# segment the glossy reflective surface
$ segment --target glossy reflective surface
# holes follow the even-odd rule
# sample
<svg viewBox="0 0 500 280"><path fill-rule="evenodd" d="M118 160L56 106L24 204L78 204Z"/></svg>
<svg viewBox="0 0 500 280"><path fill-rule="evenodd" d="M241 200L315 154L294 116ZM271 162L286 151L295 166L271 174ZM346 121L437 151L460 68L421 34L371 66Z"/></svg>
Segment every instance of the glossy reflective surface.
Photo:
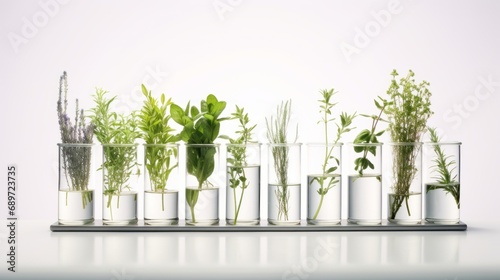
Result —
<svg viewBox="0 0 500 280"><path fill-rule="evenodd" d="M500 224L472 222L468 221L468 230L455 232L298 232L294 233L278 232L149 232L145 233L135 232L49 232L50 221L29 221L19 220L17 229L18 255L17 277L37 279L42 275L55 279L71 276L86 279L220 279L250 278L255 279L322 279L328 278L357 279L372 278L418 279L500 279L500 259L498 255L500 248ZM1 244L4 249L7 244L7 226L0 229ZM0 278L10 275L4 263L0 271Z"/></svg>

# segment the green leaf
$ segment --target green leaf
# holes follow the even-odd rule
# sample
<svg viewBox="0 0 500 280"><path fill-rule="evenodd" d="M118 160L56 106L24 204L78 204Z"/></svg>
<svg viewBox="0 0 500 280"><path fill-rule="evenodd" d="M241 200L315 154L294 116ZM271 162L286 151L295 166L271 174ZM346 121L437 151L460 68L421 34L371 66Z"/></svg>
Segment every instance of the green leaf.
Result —
<svg viewBox="0 0 500 280"><path fill-rule="evenodd" d="M332 167L328 169L326 173L329 174L335 171L335 169L336 171L338 167Z"/></svg>
<svg viewBox="0 0 500 280"><path fill-rule="evenodd" d="M215 118L218 118L225 108L226 106L226 102L222 101L221 102L215 103L213 107L212 114Z"/></svg>
<svg viewBox="0 0 500 280"><path fill-rule="evenodd" d="M205 116L203 117L210 121L214 121L215 117L214 119L214 116L211 115L207 113L207 114L202 115Z"/></svg>
<svg viewBox="0 0 500 280"><path fill-rule="evenodd" d="M372 155L376 156L376 148L378 147L374 146L371 146L367 148L368 150Z"/></svg>
<svg viewBox="0 0 500 280"><path fill-rule="evenodd" d="M200 114L200 112L197 107L193 106L191 108L190 114L191 112L191 117L194 118Z"/></svg>
<svg viewBox="0 0 500 280"><path fill-rule="evenodd" d="M170 107L170 114L173 120L177 123L181 125L185 125L186 120L184 118L185 115L183 110L182 109L182 108L175 104L172 104Z"/></svg>
<svg viewBox="0 0 500 280"><path fill-rule="evenodd" d="M372 162L368 160L367 161L367 165L371 168L369 169L374 169L374 166Z"/></svg>
<svg viewBox="0 0 500 280"><path fill-rule="evenodd" d="M356 138L355 137L354 143L364 143L369 141L370 139L370 131L367 129L365 129L361 131Z"/></svg>
<svg viewBox="0 0 500 280"><path fill-rule="evenodd" d="M380 131L374 135L377 137L383 135L383 133L386 131L384 130Z"/></svg>
<svg viewBox="0 0 500 280"><path fill-rule="evenodd" d="M206 99L207 104L214 104L218 103L218 99L214 96L216 95L210 94L209 94Z"/></svg>
<svg viewBox="0 0 500 280"><path fill-rule="evenodd" d="M354 146L354 150L357 154L358 153L364 152L365 148L366 147L360 146Z"/></svg>
<svg viewBox="0 0 500 280"><path fill-rule="evenodd" d="M145 86L144 84L141 85L142 92L147 98L148 94L149 96L148 91Z"/></svg>

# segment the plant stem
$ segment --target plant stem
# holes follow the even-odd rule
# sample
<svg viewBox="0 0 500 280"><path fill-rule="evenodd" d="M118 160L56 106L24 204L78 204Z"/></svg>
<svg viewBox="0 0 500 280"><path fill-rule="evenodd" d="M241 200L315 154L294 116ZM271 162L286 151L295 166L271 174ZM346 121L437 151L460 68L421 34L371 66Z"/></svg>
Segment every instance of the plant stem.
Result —
<svg viewBox="0 0 500 280"><path fill-rule="evenodd" d="M321 194L320 197L320 201L316 211L313 217L313 219L317 219L317 215L318 216L323 203L324 198L325 194Z"/></svg>
<svg viewBox="0 0 500 280"><path fill-rule="evenodd" d="M325 155L324 160L322 166L322 175L326 174L327 172L328 159L331 157L331 153L333 152L334 146L332 146L330 150L328 147L328 124L327 126L328 120L327 122L328 116L328 111L324 110L324 124L325 146ZM320 197L320 202L314 215L313 218L315 220L319 214L320 210L322 206L322 203L327 192L327 191L324 190L324 183L326 178L323 176L318 177L318 181L320 185L319 191ZM335 142L335 144L338 140L338 138ZM338 135L339 139L340 135Z"/></svg>
<svg viewBox="0 0 500 280"><path fill-rule="evenodd" d="M164 198L165 194L164 196L164 189L161 189L162 199L162 211L165 211Z"/></svg>
<svg viewBox="0 0 500 280"><path fill-rule="evenodd" d="M285 221L288 221L288 200L289 196L288 187L288 154L288 147L285 146L281 147L273 147L273 156L275 160L275 168L278 175L278 184L276 194L278 201L279 209L278 214L278 218L283 217ZM279 188L283 189L280 192Z"/></svg>
<svg viewBox="0 0 500 280"><path fill-rule="evenodd" d="M199 184L198 189L188 189L187 188L186 193L188 204L190 208L192 218L192 222L195 223L196 223L195 211L195 206L196 206L199 195L202 190L202 182L199 182Z"/></svg>
<svg viewBox="0 0 500 280"><path fill-rule="evenodd" d="M237 217L238 217L239 210L237 206L237 203L236 188L233 188L233 197L235 213L234 223L236 226L237 221ZM240 200L241 202L241 197Z"/></svg>
<svg viewBox="0 0 500 280"><path fill-rule="evenodd" d="M240 196L239 203L238 201L238 206L236 207L236 188L233 189L234 193L235 205L235 210L236 208L235 214L234 224L236 225L238 217L241 207L245 190L248 186L244 186L245 182L243 182L242 190ZM240 167L242 170L243 177L246 178L245 169L242 167Z"/></svg>
<svg viewBox="0 0 500 280"><path fill-rule="evenodd" d="M395 191L395 199L393 205L391 205L391 219L394 219L404 200L407 210L408 216L411 216L408 200L410 196L410 191L409 191L411 183L416 173L415 162L419 149L413 145L394 145L393 156L394 160L393 165L393 172L396 176L394 187Z"/></svg>
<svg viewBox="0 0 500 280"><path fill-rule="evenodd" d="M189 203L188 203L190 208L192 221L194 223L196 223L195 210L194 208L196 204L196 202L193 203L193 202ZM196 192L195 190L194 192Z"/></svg>
<svg viewBox="0 0 500 280"><path fill-rule="evenodd" d="M108 196L107 208L109 208L111 220L113 220L113 214L111 205L112 201L112 194L107 194Z"/></svg>
<svg viewBox="0 0 500 280"><path fill-rule="evenodd" d="M370 135L374 135L375 133L376 128L380 120L385 108L388 104L389 103L384 102L377 117L372 119L372 124L370 132ZM368 154L369 150L369 147L365 147L363 153L363 159L367 159ZM363 174L363 168L360 168L359 173L361 177Z"/></svg>
<svg viewBox="0 0 500 280"><path fill-rule="evenodd" d="M286 185L278 185L275 194L277 198L278 202L278 220L281 220L288 221L288 204L289 194L288 189Z"/></svg>

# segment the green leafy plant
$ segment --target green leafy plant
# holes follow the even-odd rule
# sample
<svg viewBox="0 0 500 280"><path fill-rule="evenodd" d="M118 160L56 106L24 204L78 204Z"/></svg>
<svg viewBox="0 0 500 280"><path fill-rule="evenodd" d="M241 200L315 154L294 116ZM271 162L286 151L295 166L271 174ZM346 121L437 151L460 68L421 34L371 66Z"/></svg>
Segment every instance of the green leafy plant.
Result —
<svg viewBox="0 0 500 280"><path fill-rule="evenodd" d="M189 144L213 144L220 131L220 123L228 118L219 118L226 106L226 102L218 100L214 95L210 94L206 99L201 101L200 108L191 106L189 102L184 110L179 106L175 104L171 104L170 109L170 115L175 122L181 125L183 129L180 134L180 139ZM186 199L191 211L192 222L196 222L195 212L194 209L203 186L208 187L212 185L207 180L214 171L216 147L208 145L191 149L187 149L186 168L187 172L195 177L198 183L197 189L186 189Z"/></svg>
<svg viewBox="0 0 500 280"><path fill-rule="evenodd" d="M429 184L427 187L427 192L431 190L443 189L447 193L451 194L455 200L455 201L459 210L460 208L460 185L457 181L457 174L453 175L457 164L455 160L451 159L451 157L446 155L439 144L440 140L441 140L437 133L435 128L429 128L431 142L435 144L433 147L436 157L433 161L435 165L433 166L434 170L438 175L432 179L436 180L437 184Z"/></svg>
<svg viewBox="0 0 500 280"><path fill-rule="evenodd" d="M117 96L107 99L108 92L98 88L94 97L95 107L90 110L92 123L95 129L95 134L100 143L104 145L103 153L104 159L101 169L105 171L103 174L104 184L104 195L108 197L106 207L111 209L112 199L113 195L118 195L117 204L117 208L119 208L120 200L120 193L125 190L129 190L132 188L128 184L130 177L134 174L140 174L139 166L136 159L136 147L131 145L141 135L137 126L137 118L135 110L129 115L118 114L110 110L110 106Z"/></svg>
<svg viewBox="0 0 500 280"><path fill-rule="evenodd" d="M289 209L288 204L289 200L288 177L289 147L282 145L272 146L271 152L274 162L274 168L278 183L277 189L275 193L278 203L278 219L288 221L288 213ZM275 144L287 144L288 127L290 119L291 101L286 101L284 104L283 102L277 107L276 114L276 118L271 117L269 121L266 117L267 137L270 143ZM296 142L298 135L298 127L297 125L295 138L292 142Z"/></svg>
<svg viewBox="0 0 500 280"><path fill-rule="evenodd" d="M73 144L92 144L93 140L94 127L90 124L86 125L84 111L78 107L78 99L76 99L74 125L67 113L67 107L68 103L67 98L68 88L67 77L67 73L64 71L59 80L59 97L57 103L57 110L58 120L62 143ZM82 206L84 210L89 202L93 201L92 192L88 192L88 188L90 172L91 158L91 149L84 146L62 146L62 167L65 171L65 178L68 186L71 191L82 191ZM68 201L68 193L66 193L66 206Z"/></svg>
<svg viewBox="0 0 500 280"><path fill-rule="evenodd" d="M381 116L387 106L393 104L382 98L383 97L378 96L378 101L376 98L374 101L375 107L379 110L379 114L374 115L359 114L364 117L371 118L372 122L370 129L364 129L358 134L353 142L355 144L374 144L379 143L378 137L379 137L386 131L384 130L375 131L380 121L385 121ZM363 171L369 168L373 169L375 168L374 164L367 158L369 153L376 157L376 145L354 145L354 151L363 155L354 160L355 170L358 171L359 175L363 177ZM380 180L380 177L376 177Z"/></svg>
<svg viewBox="0 0 500 280"><path fill-rule="evenodd" d="M171 118L167 113L168 107L172 104L171 99L166 100L164 94L162 94L159 101L153 97L151 91L148 91L146 87L142 85L142 91L145 98L142 109L139 114L139 127L142 132L142 137L147 145L144 157L145 159L145 166L148 172L152 191L157 192L161 192L162 196L162 212L165 208L164 201L164 194L171 172L177 167L177 163L176 159L178 155L178 149L166 147L162 144L173 143L179 141L179 136L173 134L174 129L170 127L168 123Z"/></svg>
<svg viewBox="0 0 500 280"><path fill-rule="evenodd" d="M249 182L246 176L244 168L247 164L246 144L250 143L254 143L251 138L252 131L257 125L249 126L249 120L248 113L244 113L244 108L240 108L236 105L236 112L231 114L232 119L237 119L239 122L239 130L236 131L238 138L231 138L227 136L221 136L221 138L229 140L230 144L235 144L234 146L230 146L228 150L232 157L227 159L229 167L228 175L229 177L229 186L233 191L234 208L235 214L234 219L234 223L236 226L243 199L245 190L249 186ZM239 199L237 197L237 189L240 187L241 191Z"/></svg>
<svg viewBox="0 0 500 280"><path fill-rule="evenodd" d="M335 121L335 118L331 118L333 107L338 103L332 103L331 99L336 93L333 88L329 90L324 90L320 91L323 99L319 100L320 106L321 120L317 123L323 123L324 129L324 134L325 152L323 162L321 167L322 169L322 176L313 177L309 183L310 185L316 180L320 186L320 187L317 191L320 196L320 201L312 219L317 219L323 203L324 197L339 181L338 177L329 176L337 170L340 163L339 159L333 156L334 145L340 140L342 135L352 130L350 127L354 118L356 117L356 113L349 115L343 111L340 115L340 124L336 122L337 132L336 138L332 141L333 145L329 146L330 142L328 128L328 123ZM331 166L329 164L333 158L335 165Z"/></svg>
<svg viewBox="0 0 500 280"><path fill-rule="evenodd" d="M396 143L416 143L420 141L421 136L426 130L426 124L428 119L433 113L430 108L430 101L431 93L428 89L429 83L425 81L416 84L414 77L414 72L410 70L406 77L401 78L399 82L395 79L398 75L395 69L391 74L392 78L391 84L387 92L390 98L391 104L387 106L385 111L389 121L389 129L391 140ZM395 145L393 152L393 164L392 169L395 179L392 188L394 192L394 199L391 205L390 219L394 219L403 202L407 203L406 204L408 215L411 216L410 208L408 206L408 200L410 196L410 189L411 183L417 171L416 164L416 158L420 149L420 145Z"/></svg>

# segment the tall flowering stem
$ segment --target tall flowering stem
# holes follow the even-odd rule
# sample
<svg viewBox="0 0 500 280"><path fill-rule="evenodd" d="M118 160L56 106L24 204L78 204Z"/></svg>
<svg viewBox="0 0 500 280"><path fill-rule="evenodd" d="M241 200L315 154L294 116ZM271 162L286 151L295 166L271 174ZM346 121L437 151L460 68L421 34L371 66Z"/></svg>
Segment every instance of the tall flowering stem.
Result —
<svg viewBox="0 0 500 280"><path fill-rule="evenodd" d="M59 97L57 103L57 111L59 127L61 136L61 140L63 144L92 144L94 129L91 124L86 124L85 119L84 110L79 108L78 103L78 99L76 99L74 123L73 123L67 112L67 108L68 104L67 97L68 90L67 73L63 71L63 75L60 76L59 87ZM65 171L64 173L67 184L72 191L88 191L91 157L91 151L88 147L68 146L66 147L62 146L62 162L60 163ZM82 192L82 204L84 208L92 199L92 194L87 192Z"/></svg>

